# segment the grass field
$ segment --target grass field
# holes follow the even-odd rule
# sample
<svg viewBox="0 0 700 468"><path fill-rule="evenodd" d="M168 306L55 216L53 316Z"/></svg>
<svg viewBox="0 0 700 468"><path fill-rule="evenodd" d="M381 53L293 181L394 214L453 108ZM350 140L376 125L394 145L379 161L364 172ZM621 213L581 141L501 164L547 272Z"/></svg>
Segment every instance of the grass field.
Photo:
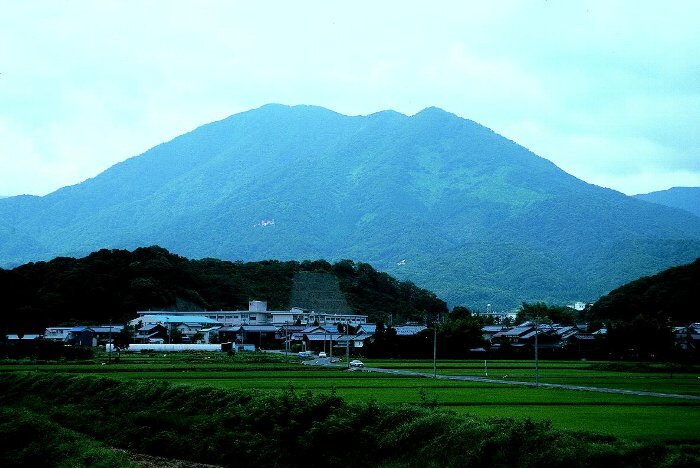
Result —
<svg viewBox="0 0 700 468"><path fill-rule="evenodd" d="M291 358L288 365L280 356L232 358L222 354L190 355L124 355L119 364L14 364L0 365L0 371L35 370L45 372L64 372L107 375L116 379L160 380L183 385L275 391L292 388L299 392L334 393L351 401L375 400L380 403L395 404L407 403L439 406L452 411L488 417L530 418L536 420L551 420L555 427L584 431L640 440L654 440L665 443L683 443L700 446L700 401L589 392L473 382L464 382L430 378L347 371L343 369L301 366L296 358ZM700 395L700 367L630 366L630 370L622 371L615 365L581 362L540 362L540 381L578 385ZM488 363L488 377L529 382L535 378L532 363L524 361L495 361ZM463 375L484 376L484 361L439 361L438 368L439 375ZM432 372L432 362L411 360L364 361L369 366Z"/></svg>

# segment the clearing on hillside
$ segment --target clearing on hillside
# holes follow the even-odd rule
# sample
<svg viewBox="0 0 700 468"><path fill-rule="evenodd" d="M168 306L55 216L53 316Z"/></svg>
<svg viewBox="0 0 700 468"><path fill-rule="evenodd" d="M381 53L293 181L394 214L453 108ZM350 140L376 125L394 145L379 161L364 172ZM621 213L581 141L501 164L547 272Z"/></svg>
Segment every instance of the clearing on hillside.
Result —
<svg viewBox="0 0 700 468"><path fill-rule="evenodd" d="M319 272L297 271L294 276L290 302L290 306L320 312L336 314L345 314L354 313L348 304L343 293L340 290L338 279L333 274L325 272Z"/></svg>

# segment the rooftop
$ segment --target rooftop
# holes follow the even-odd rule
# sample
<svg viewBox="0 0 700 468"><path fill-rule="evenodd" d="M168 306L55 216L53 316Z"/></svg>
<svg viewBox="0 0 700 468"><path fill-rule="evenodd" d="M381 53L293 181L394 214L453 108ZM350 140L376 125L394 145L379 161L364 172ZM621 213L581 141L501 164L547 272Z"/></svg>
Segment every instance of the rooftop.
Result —
<svg viewBox="0 0 700 468"><path fill-rule="evenodd" d="M198 315L174 315L169 313L166 315L162 314L145 315L140 318L141 321L149 321L167 323L210 324L219 324L216 320L206 317Z"/></svg>

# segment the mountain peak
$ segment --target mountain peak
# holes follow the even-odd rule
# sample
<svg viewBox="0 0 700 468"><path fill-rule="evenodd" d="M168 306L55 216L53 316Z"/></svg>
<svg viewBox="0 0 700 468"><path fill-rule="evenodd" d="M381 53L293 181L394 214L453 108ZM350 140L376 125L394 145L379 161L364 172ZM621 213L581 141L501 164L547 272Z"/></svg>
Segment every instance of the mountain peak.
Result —
<svg viewBox="0 0 700 468"><path fill-rule="evenodd" d="M366 116L345 116L319 106L269 104L201 127L128 160L83 183L40 198L0 199L0 265L85 253L102 247L125 248L157 244L181 255L241 260L329 258L366 262L430 288L454 304L515 306L524 300L567 301L593 298L632 278L696 258L700 250L700 219L688 213L635 200L582 182L516 144L481 125L432 106L410 117L390 110Z"/></svg>
<svg viewBox="0 0 700 468"><path fill-rule="evenodd" d="M314 106L306 104L298 104L292 105L275 103L265 104L257 108L249 110L249 111L231 115L230 118L234 118L239 115L274 116L284 117L294 115L304 115L308 116L321 115L330 115L341 116L342 114L321 106Z"/></svg>
<svg viewBox="0 0 700 468"><path fill-rule="evenodd" d="M458 117L457 115L444 110L438 107L434 106L430 106L422 110L415 114L415 116L437 116L448 117L446 116Z"/></svg>

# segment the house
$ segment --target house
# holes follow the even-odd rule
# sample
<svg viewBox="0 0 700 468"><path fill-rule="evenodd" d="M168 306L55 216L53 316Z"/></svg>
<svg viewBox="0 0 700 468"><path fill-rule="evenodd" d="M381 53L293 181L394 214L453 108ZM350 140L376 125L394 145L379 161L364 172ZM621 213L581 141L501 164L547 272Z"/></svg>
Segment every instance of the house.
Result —
<svg viewBox="0 0 700 468"><path fill-rule="evenodd" d="M524 322L518 326L495 333L492 337L492 349L497 350L507 347L515 350L529 348L534 348L536 339L538 349L547 349L556 347L559 341L554 332L555 329L550 325L542 324L536 324L533 322Z"/></svg>
<svg viewBox="0 0 700 468"><path fill-rule="evenodd" d="M564 347L576 353L580 356L584 356L587 353L595 350L598 343L596 336L590 333L585 333L581 332L581 333L576 334L569 337L564 344Z"/></svg>
<svg viewBox="0 0 700 468"><path fill-rule="evenodd" d="M64 342L68 334L72 327L47 327L44 332L44 338L48 340L55 341L59 341Z"/></svg>
<svg viewBox="0 0 700 468"><path fill-rule="evenodd" d="M18 341L23 340L25 341L39 339L41 338L41 335L37 334L9 334L5 336L8 341Z"/></svg>
<svg viewBox="0 0 700 468"><path fill-rule="evenodd" d="M110 342L120 333L124 330L124 325L103 325L97 326L90 327L95 333L98 344L105 344Z"/></svg>
<svg viewBox="0 0 700 468"><path fill-rule="evenodd" d="M337 327L331 326L317 326L313 326L307 327L299 331L292 332L291 339L293 341L300 341L304 339L304 335L324 335L333 334L337 335L338 331Z"/></svg>
<svg viewBox="0 0 700 468"><path fill-rule="evenodd" d="M530 333L534 331L534 326L521 326L523 325L503 330L494 334L492 338L494 341L502 343L507 342L510 344L518 343L520 341L520 337Z"/></svg>
<svg viewBox="0 0 700 468"><path fill-rule="evenodd" d="M220 327L217 331L219 342L224 343L235 342L238 338L241 327L240 325L236 326L224 326Z"/></svg>
<svg viewBox="0 0 700 468"><path fill-rule="evenodd" d="M150 315L143 315L129 322L130 325L139 326L154 324L161 324L167 327L176 327L182 324L186 324L187 328L198 329L220 324L220 322L202 315L193 315L170 312L164 312L162 313L154 313Z"/></svg>
<svg viewBox="0 0 700 468"><path fill-rule="evenodd" d="M396 336L411 336L416 335L423 331L427 329L427 327L423 325L401 325L393 327L396 332Z"/></svg>
<svg viewBox="0 0 700 468"><path fill-rule="evenodd" d="M277 342L276 336L278 327L270 325L241 325L239 332L238 341L257 344L258 348L267 348L274 347Z"/></svg>
<svg viewBox="0 0 700 468"><path fill-rule="evenodd" d="M163 343L167 342L169 337L167 328L160 324L148 324L141 327L136 330L135 343L146 343L150 344Z"/></svg>
<svg viewBox="0 0 700 468"><path fill-rule="evenodd" d="M182 334L182 343L189 343L193 342L193 337L203 328L201 323L179 323L174 327Z"/></svg>
<svg viewBox="0 0 700 468"><path fill-rule="evenodd" d="M340 335L336 329L335 332L331 331L324 333L312 333L302 334L301 340L305 345L306 350L319 352L320 351L326 351L331 349L333 343Z"/></svg>
<svg viewBox="0 0 700 468"><path fill-rule="evenodd" d="M189 315L169 312L167 313L155 313L152 315L143 315L129 322L129 324L145 330L154 325L162 325L166 331L164 336L153 337L149 338L158 340L162 338L166 343L170 342L173 334L173 330L177 330L181 337L182 343L189 343L193 341L193 337L203 328L207 328L216 325L221 325L213 319L199 315ZM145 338L142 333L138 338L143 339ZM152 342L154 341L139 341L142 343Z"/></svg>
<svg viewBox="0 0 700 468"><path fill-rule="evenodd" d="M507 329L500 325L487 325L482 327L482 336L484 340L490 342L494 335Z"/></svg>
<svg viewBox="0 0 700 468"><path fill-rule="evenodd" d="M85 326L78 326L70 329L64 341L67 344L74 346L92 347L97 346L97 338L93 329Z"/></svg>
<svg viewBox="0 0 700 468"><path fill-rule="evenodd" d="M356 332L356 334L372 335L376 333L376 332L377 325L376 324L364 323L366 324L361 324L357 327Z"/></svg>
<svg viewBox="0 0 700 468"><path fill-rule="evenodd" d="M575 325L571 326L567 326L555 328L554 333L559 339L561 341L567 341L571 337L581 333L581 330Z"/></svg>
<svg viewBox="0 0 700 468"><path fill-rule="evenodd" d="M676 349L689 352L696 352L700 351L700 324L692 324L685 327L674 327L672 330Z"/></svg>
<svg viewBox="0 0 700 468"><path fill-rule="evenodd" d="M293 341L293 336L299 333L308 328L308 325L284 325L286 326L277 327L276 339L283 342L286 340Z"/></svg>
<svg viewBox="0 0 700 468"><path fill-rule="evenodd" d="M337 348L346 348L348 345L348 340L349 342L350 348L363 348L366 340L372 338L368 335L340 335L336 337L334 346L337 350Z"/></svg>
<svg viewBox="0 0 700 468"><path fill-rule="evenodd" d="M219 335L219 330L223 328L220 324L212 327L203 328L199 330L202 336L200 342L204 344L210 344L216 342L221 342Z"/></svg>

